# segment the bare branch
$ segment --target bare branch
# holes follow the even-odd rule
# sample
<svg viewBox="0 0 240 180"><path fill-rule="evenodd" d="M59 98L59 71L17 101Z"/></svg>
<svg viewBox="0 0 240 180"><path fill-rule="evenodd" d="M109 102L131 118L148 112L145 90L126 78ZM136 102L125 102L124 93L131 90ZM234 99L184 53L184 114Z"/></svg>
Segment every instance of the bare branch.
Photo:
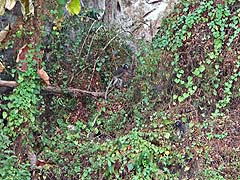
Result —
<svg viewBox="0 0 240 180"><path fill-rule="evenodd" d="M68 88L64 89L57 87L52 86L48 86L46 87L42 87L42 90L45 91L55 93L61 93L65 92L72 93L81 93L90 95L96 97L104 97L105 93L106 92L93 92L85 90L83 90L75 88ZM16 81L8 81L0 80L0 88L1 86L4 87L17 87L17 85L18 85Z"/></svg>
<svg viewBox="0 0 240 180"><path fill-rule="evenodd" d="M6 87L16 87L18 85L16 81L8 81L0 80L0 88L1 86Z"/></svg>

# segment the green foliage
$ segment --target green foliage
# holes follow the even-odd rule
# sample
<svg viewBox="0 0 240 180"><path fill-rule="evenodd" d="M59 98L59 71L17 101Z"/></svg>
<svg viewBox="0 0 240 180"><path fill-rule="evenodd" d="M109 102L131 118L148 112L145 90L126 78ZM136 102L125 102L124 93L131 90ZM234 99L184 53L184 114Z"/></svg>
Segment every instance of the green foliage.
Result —
<svg viewBox="0 0 240 180"><path fill-rule="evenodd" d="M34 129L35 118L38 113L37 108L39 101L40 87L38 83L37 82L39 79L35 69L36 65L36 61L33 61L34 50L29 50L29 52L26 59L26 63L28 64L28 69L24 72L18 71L18 86L14 91L14 93L4 99L5 100L10 102L4 107L3 116L4 117L8 119L8 127L4 128L4 132L9 135L16 137L18 132L19 133L16 129L20 128L22 132L20 133L24 134L28 134L28 126L25 130L22 126L25 122L31 123L31 127L33 127Z"/></svg>
<svg viewBox="0 0 240 180"><path fill-rule="evenodd" d="M82 123L78 123L74 132L70 132L65 130L63 134L57 138L56 135L49 144L53 149L55 145L54 142L61 139L62 144L61 149L58 154L66 154L71 155L72 153L76 154L69 165L68 162L68 172L66 176L70 178L70 174L83 174L78 178L83 179L93 179L99 177L103 171L103 177L110 179L115 178L119 179L124 178L124 174L129 173L128 178L135 179L143 179L176 177L173 172L173 175L167 167L174 164L182 161L182 159L178 159L183 155L170 152L172 147L168 143L160 145L155 145L150 142L160 138L159 132L145 133L134 131L131 132L127 135L112 140L108 140L104 143L101 144L88 142L80 143L76 140L83 135L86 127ZM90 157L87 161L89 161L88 166L85 165L82 172L80 164L84 164L87 162L79 162L78 159L86 155ZM48 149L47 153L58 165L60 161L58 162L59 157L55 159L57 154L53 153L52 155ZM169 140L171 134L165 133L166 140ZM74 170L74 166L80 167ZM69 147L63 145L68 143ZM64 160L60 162L65 164Z"/></svg>
<svg viewBox="0 0 240 180"><path fill-rule="evenodd" d="M18 85L10 96L3 98L8 103L2 107L3 109L1 123L3 124L3 119L7 120L6 126L1 128L1 148L2 150L0 156L1 156L0 161L1 166L0 171L1 179L30 179L29 164L27 163L20 162L14 151L8 148L13 146L19 138L26 137L24 144L25 143L29 143L28 141L31 136L29 136L32 132L37 130L36 118L39 113L38 107L40 98L40 87L39 80L38 76L36 72L36 63L33 59L34 54L36 50L30 49L28 52L25 63L27 63L28 69L24 72L17 70L13 70L13 74L16 71L18 74ZM17 148L22 148L21 146ZM28 45L31 47L31 44Z"/></svg>
<svg viewBox="0 0 240 180"><path fill-rule="evenodd" d="M13 154L15 153L7 149L5 145L8 144L9 146L10 142L6 143L6 141L9 141L8 136L1 134L1 145L0 160L0 164L4 165L0 168L0 178L3 179L15 180L28 179L30 180L31 179L31 175L29 171L29 165L24 163L25 164L21 163L18 162L18 158ZM17 167L16 165L17 163Z"/></svg>
<svg viewBox="0 0 240 180"><path fill-rule="evenodd" d="M120 38L120 33L114 30L108 30L104 25L88 16L94 16L90 10L83 10L79 16L70 17L63 22L59 28L56 23L56 29L51 32L51 34L46 36L47 40L46 39L47 49L51 51L47 54L49 62L46 68L51 69L50 74L55 81L54 83L64 87L74 86L75 88L79 87L81 89L91 89L93 85L98 89L102 87L102 84L107 84L110 80L111 73L118 67L127 62L128 56L126 49L123 44L123 39Z"/></svg>
<svg viewBox="0 0 240 180"><path fill-rule="evenodd" d="M44 32L42 49L46 50L44 56L47 70L51 78L52 85L63 88L63 92L58 94L40 91L39 79L36 73L36 62L33 61L35 53L40 51L39 46L34 50L30 50L27 56L27 61L28 68L26 72L14 71L18 76L18 86L9 97L4 97L4 104L2 114L2 121L7 119L7 125L1 127L0 139L1 144L0 161L0 173L1 179L31 179L30 171L35 171L39 178L58 179L195 179L226 179L229 168L238 172L237 153L232 151L228 166L224 167L224 158L219 162L214 153L216 142L224 144L218 151L228 157L224 148L230 138L237 133L238 122L228 129L223 129L228 125L232 117L224 119L216 119L231 102L239 97L239 70L240 62L234 46L238 41L239 10L232 10L233 1L222 4L211 1L192 2L188 0L184 0L178 4L174 11L168 18L164 19L158 34L151 45L140 42L141 49L136 54L136 59L131 59L133 55L127 39L117 29L110 29L95 19L99 11L93 10L83 10L79 16L71 16L64 20L59 19L55 21L49 32ZM82 93L68 93L65 89L70 87L96 92L104 92L110 80L115 69L125 63L129 63L134 69L134 76L129 79L123 88L112 88L107 100L100 98L92 97ZM42 160L44 165L38 165L39 170L30 169L30 160L26 158L25 145L29 146L36 155L38 160ZM200 111L213 107L212 116L215 121L202 118ZM21 40L25 31L17 31L15 37ZM58 0L59 7L63 7L65 0ZM58 11L52 10L52 16L57 15ZM232 59L228 59L229 54Z"/></svg>
<svg viewBox="0 0 240 180"><path fill-rule="evenodd" d="M219 174L221 174L221 173L217 171L215 171L211 169L206 169L205 171L204 169L203 177L208 179L219 180L225 180L225 178Z"/></svg>
<svg viewBox="0 0 240 180"><path fill-rule="evenodd" d="M204 104L211 104L206 100L210 97L218 101L214 105L215 112L213 115L214 117L218 116L220 111L227 106L233 97L233 89L234 83L233 79L237 80L239 67L238 68L239 60L237 56L233 55L234 60L232 69L228 71L228 75L222 73L227 71L223 65L225 62L224 57L233 50L228 48L232 42L236 41L239 33L239 28L237 28L237 24L239 24L239 10L231 12L231 7L234 2L227 2L224 4L216 3L213 1L203 1L199 3L192 4L187 1L183 1L175 11L174 16L164 19L160 30L153 43L153 47L157 49L159 48L168 52L173 57L171 63L173 71L169 72L174 79L174 84L171 85L174 89L172 96L175 101L180 103L193 98L197 105ZM194 40L201 43L188 46L188 42L192 42ZM201 91L207 95L199 98L197 94ZM225 88L223 96L219 91L222 88ZM206 25L208 29L198 29L199 26L205 28ZM229 35L225 34L230 31ZM189 10L191 7L193 10Z"/></svg>

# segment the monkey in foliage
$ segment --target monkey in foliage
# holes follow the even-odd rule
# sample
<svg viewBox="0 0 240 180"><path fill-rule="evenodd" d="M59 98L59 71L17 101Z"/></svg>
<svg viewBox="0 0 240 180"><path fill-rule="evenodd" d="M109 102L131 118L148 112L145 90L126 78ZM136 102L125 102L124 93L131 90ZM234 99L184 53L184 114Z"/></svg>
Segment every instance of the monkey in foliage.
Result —
<svg viewBox="0 0 240 180"><path fill-rule="evenodd" d="M113 73L113 77L109 83L105 92L105 99L107 99L108 91L109 93L109 88L112 87L122 88L123 86L123 77L127 76L132 75L132 74L128 65L127 64L123 64L125 65L122 65L122 67L120 67Z"/></svg>

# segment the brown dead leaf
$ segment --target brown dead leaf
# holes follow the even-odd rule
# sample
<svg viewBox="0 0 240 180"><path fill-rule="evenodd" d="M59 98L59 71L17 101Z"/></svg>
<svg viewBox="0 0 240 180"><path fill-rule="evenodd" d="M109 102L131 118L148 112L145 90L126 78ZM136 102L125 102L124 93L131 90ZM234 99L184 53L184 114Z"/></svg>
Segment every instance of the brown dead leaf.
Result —
<svg viewBox="0 0 240 180"><path fill-rule="evenodd" d="M2 42L4 40L8 33L10 29L10 25L7 25L4 29L0 31L0 42Z"/></svg>
<svg viewBox="0 0 240 180"><path fill-rule="evenodd" d="M5 69L5 67L0 61L0 73L4 71L3 70Z"/></svg>
<svg viewBox="0 0 240 180"><path fill-rule="evenodd" d="M49 82L50 79L47 73L46 74L46 70L45 72L43 68L40 69L39 68L37 72L39 76L49 87L50 84L50 80Z"/></svg>
<svg viewBox="0 0 240 180"><path fill-rule="evenodd" d="M29 48L27 44L25 45L21 48L20 48L19 52L17 56L16 62L21 64L18 66L18 68L19 70L23 72L24 72L26 71L28 67L26 61L26 56L28 53Z"/></svg>
<svg viewBox="0 0 240 180"><path fill-rule="evenodd" d="M22 48L21 47L17 56L16 62L18 63L22 60L25 60L26 58L26 56L28 52L29 48L27 45L26 43Z"/></svg>

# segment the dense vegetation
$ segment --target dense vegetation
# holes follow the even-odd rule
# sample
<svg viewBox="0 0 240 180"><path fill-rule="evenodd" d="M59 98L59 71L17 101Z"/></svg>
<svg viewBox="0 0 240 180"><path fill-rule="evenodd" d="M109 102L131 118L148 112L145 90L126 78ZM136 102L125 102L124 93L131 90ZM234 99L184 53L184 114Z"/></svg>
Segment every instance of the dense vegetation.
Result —
<svg viewBox="0 0 240 180"><path fill-rule="evenodd" d="M0 160L0 179L137 179L240 179L239 127L240 93L240 49L240 3L236 0L223 1L219 0L199 1L182 0L163 21L158 33L151 43L142 42L132 45L136 40L121 30L111 28L97 20L97 10L82 9L80 15L59 17L60 10L52 11L56 4L46 3L33 18L16 25L1 44L1 58L6 69L1 74L1 79L17 81L18 86L13 89L5 89L0 96L1 107ZM124 88L111 88L107 100L102 97L111 79L114 71L124 64L128 64L132 72L131 76L124 77ZM47 89L37 70L43 67L50 77L51 90ZM25 53L25 62L15 63L18 49ZM39 0L35 4L44 2Z"/></svg>

